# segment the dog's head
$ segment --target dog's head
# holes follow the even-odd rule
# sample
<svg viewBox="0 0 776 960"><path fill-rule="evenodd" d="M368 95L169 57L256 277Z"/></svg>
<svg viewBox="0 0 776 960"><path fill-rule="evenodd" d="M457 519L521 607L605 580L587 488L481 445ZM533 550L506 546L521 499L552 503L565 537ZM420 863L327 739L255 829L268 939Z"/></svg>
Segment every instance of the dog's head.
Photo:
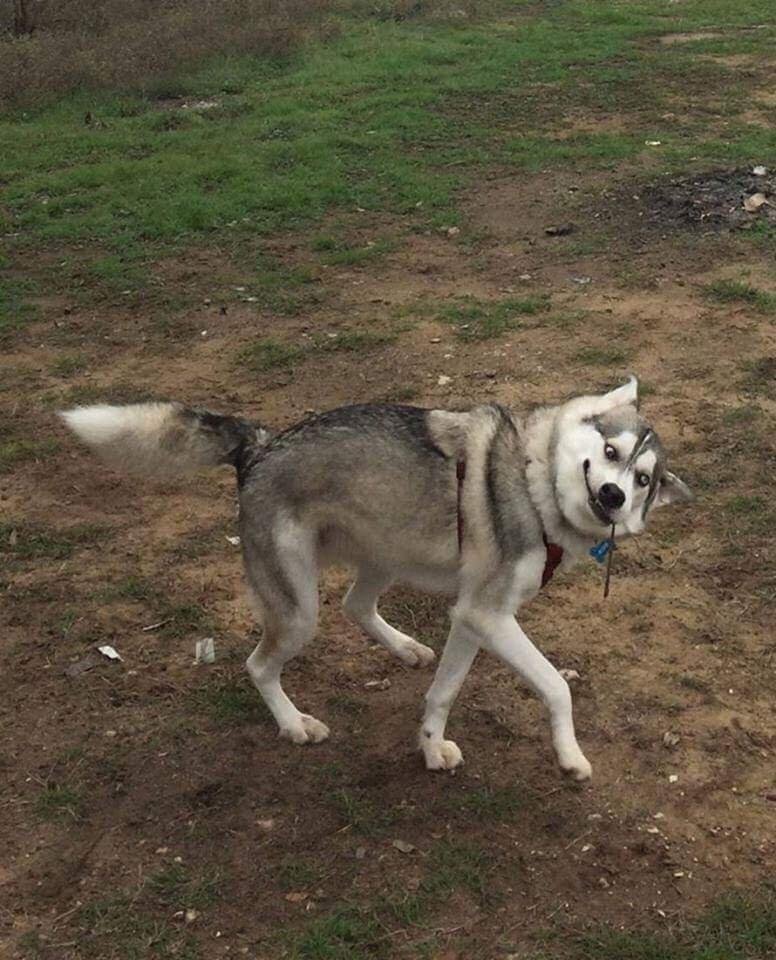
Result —
<svg viewBox="0 0 776 960"><path fill-rule="evenodd" d="M634 376L626 384L602 395L578 397L562 405L554 445L556 497L564 516L581 533L604 536L614 522L616 536L642 533L652 511L662 506L692 500L692 494L684 482L667 468L666 454L655 431L637 410L638 382Z"/></svg>

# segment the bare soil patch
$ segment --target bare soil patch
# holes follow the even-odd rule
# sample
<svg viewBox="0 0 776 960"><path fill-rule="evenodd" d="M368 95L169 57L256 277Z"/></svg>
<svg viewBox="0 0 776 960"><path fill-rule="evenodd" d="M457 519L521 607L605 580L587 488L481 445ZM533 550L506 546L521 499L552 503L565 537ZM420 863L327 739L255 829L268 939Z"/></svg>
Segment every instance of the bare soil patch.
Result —
<svg viewBox="0 0 776 960"><path fill-rule="evenodd" d="M603 199L606 175L498 176L471 193L462 231L407 234L393 223L396 246L372 262L321 267L314 298L288 314L242 298L240 268L224 254L204 252L154 273L168 290L188 292L190 305L163 323L140 298L130 306L41 305L40 320L4 355L2 439L55 442L15 461L0 474L2 622L0 840L0 935L8 956L79 960L150 956L291 956L307 933L345 910L376 911L380 925L366 938L365 955L491 958L530 954L549 930L563 942L595 923L659 930L678 928L731 887L756 888L772 878L776 659L771 622L776 573L769 494L776 455L772 433L776 331L771 317L747 301L723 305L708 299L708 285L739 272L766 291L773 285L772 263L734 230L728 211L752 185L747 172L727 171L639 190L640 202L663 229L645 229L634 199L622 218ZM413 747L418 708L431 675L409 671L367 643L339 611L347 575L333 571L323 583L321 637L288 670L288 687L300 704L332 725L333 739L314 749L279 742L241 667L257 636L241 594L231 477L218 474L173 484L144 484L111 475L63 434L53 411L65 402L161 395L242 412L281 427L313 409L380 398L453 406L491 400L521 406L611 384L631 369L643 376L646 406L700 500L693 508L659 517L650 535L619 552L612 598L605 604L593 565L558 580L526 612L521 622L552 660L581 674L574 693L581 741L595 765L596 781L582 791L562 782L552 766L543 710L510 672L480 657L452 716L451 733L466 751L467 765L452 778L428 775ZM441 309L466 296L489 304L522 292L547 296L550 308L495 339L464 343ZM297 363L256 373L235 360L244 345L267 335L292 345L345 330L391 332L393 338L364 353L307 350ZM397 588L383 603L387 619L439 649L445 634L446 602ZM64 671L99 643L112 643L125 658L70 678ZM272 252L289 267L311 259L309 246L280 238ZM194 642L215 635L219 658L211 668L192 665ZM354 243L385 232L391 224L365 221L351 233ZM545 232L562 220L577 225L567 236ZM231 298L207 290L218 279ZM82 351L84 366L62 360Z"/></svg>

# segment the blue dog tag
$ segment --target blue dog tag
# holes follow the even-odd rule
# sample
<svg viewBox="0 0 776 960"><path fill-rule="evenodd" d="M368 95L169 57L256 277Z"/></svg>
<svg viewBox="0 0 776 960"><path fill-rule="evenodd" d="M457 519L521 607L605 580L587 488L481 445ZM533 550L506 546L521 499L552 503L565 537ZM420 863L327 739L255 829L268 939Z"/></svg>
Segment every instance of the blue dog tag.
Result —
<svg viewBox="0 0 776 960"><path fill-rule="evenodd" d="M589 553L598 563L603 563L610 551L614 547L614 542L610 537L590 548Z"/></svg>

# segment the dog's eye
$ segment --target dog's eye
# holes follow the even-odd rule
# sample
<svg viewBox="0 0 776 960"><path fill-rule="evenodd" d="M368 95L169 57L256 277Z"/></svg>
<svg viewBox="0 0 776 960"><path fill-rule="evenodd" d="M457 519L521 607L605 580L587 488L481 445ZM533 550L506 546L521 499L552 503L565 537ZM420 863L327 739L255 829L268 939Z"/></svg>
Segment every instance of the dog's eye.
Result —
<svg viewBox="0 0 776 960"><path fill-rule="evenodd" d="M642 472L637 475L637 483L642 487L648 487L650 483L650 478L648 474Z"/></svg>
<svg viewBox="0 0 776 960"><path fill-rule="evenodd" d="M618 454L616 449L612 445L607 443L605 446L605 454L608 460L612 461L616 461L618 458Z"/></svg>

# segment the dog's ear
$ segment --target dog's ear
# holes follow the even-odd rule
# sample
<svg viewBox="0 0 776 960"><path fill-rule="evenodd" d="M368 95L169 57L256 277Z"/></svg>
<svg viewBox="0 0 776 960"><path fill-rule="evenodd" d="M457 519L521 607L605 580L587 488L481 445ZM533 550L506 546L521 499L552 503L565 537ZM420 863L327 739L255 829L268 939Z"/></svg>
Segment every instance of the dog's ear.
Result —
<svg viewBox="0 0 776 960"><path fill-rule="evenodd" d="M694 501L694 496L689 487L675 474L667 470L660 479L659 489L654 502L654 509L676 503L684 503Z"/></svg>
<svg viewBox="0 0 776 960"><path fill-rule="evenodd" d="M605 413L620 406L627 405L632 405L638 408L638 393L639 383L636 375L630 375L626 383L598 397L601 406L597 413Z"/></svg>

